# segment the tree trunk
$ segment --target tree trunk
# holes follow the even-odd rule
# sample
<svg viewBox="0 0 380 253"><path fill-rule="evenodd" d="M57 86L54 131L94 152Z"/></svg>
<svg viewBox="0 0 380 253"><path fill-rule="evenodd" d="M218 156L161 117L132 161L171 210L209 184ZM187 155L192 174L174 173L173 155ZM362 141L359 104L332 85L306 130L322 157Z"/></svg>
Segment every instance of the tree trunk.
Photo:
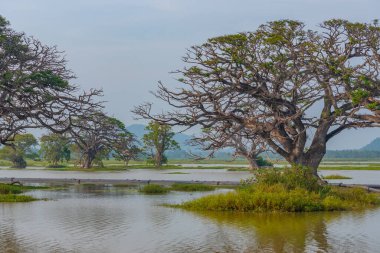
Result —
<svg viewBox="0 0 380 253"><path fill-rule="evenodd" d="M155 164L157 168L161 167L162 165L163 155L162 157L162 152L158 151L157 151L155 155Z"/></svg>
<svg viewBox="0 0 380 253"><path fill-rule="evenodd" d="M128 167L129 161L131 160L127 159L125 161L124 159L125 166Z"/></svg>
<svg viewBox="0 0 380 253"><path fill-rule="evenodd" d="M254 158L247 156L246 158L249 164L249 169L251 170L255 170L259 168L258 163L257 165L256 157L252 157Z"/></svg>
<svg viewBox="0 0 380 253"><path fill-rule="evenodd" d="M25 168L27 164L23 157L18 155L16 156L12 159L13 166L11 167L16 168Z"/></svg>
<svg viewBox="0 0 380 253"><path fill-rule="evenodd" d="M94 159L95 159L95 155L92 154L92 152L88 152L88 154L84 155L84 157L82 163L82 168L92 168L92 164Z"/></svg>
<svg viewBox="0 0 380 253"><path fill-rule="evenodd" d="M319 165L323 158L326 152L326 146L324 145L318 145L310 147L310 148L306 153L302 153L300 156L296 157L286 157L286 160L292 165L297 165L310 169L313 175L319 178L318 173L318 169Z"/></svg>

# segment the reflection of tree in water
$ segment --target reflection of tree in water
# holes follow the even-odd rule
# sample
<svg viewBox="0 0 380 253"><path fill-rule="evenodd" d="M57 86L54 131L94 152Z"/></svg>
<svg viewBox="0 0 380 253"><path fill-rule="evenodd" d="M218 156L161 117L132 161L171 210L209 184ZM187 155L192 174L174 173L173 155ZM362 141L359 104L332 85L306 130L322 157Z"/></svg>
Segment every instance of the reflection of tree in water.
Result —
<svg viewBox="0 0 380 253"><path fill-rule="evenodd" d="M245 248L249 251L256 252L302 252L309 251L328 252L331 248L328 243L327 225L331 220L340 216L340 213L294 213L260 214L235 213L217 212L208 212L206 213L196 213L200 215L216 221L218 226L229 225L237 228L245 236L248 234L253 237L248 243ZM223 243L228 241L228 236L221 233Z"/></svg>

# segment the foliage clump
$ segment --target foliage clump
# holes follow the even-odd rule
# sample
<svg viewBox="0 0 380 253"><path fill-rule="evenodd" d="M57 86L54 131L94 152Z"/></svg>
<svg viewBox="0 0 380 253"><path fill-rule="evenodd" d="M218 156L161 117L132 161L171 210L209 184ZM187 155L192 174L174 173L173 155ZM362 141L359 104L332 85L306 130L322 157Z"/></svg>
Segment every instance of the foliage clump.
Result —
<svg viewBox="0 0 380 253"><path fill-rule="evenodd" d="M257 173L253 184L248 183L243 185L236 191L223 194L211 195L183 203L179 205L171 205L177 207L193 210L228 211L251 212L300 212L323 211L350 210L354 210L379 205L380 200L377 194L367 192L363 189L359 188L350 188L334 187L321 184L317 178L312 175L309 170L300 168L294 168L282 170L264 170Z"/></svg>

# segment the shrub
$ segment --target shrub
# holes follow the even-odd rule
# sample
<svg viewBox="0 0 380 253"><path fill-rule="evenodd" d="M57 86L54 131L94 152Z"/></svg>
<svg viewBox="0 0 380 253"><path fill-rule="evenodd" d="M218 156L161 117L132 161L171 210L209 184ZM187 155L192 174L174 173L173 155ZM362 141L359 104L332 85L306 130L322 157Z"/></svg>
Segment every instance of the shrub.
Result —
<svg viewBox="0 0 380 253"><path fill-rule="evenodd" d="M254 177L258 185L259 184L271 185L276 184L282 184L289 190L297 188L301 188L305 189L309 191L320 191L322 187L318 178L313 175L310 169L304 168L298 166L296 167L281 169L283 170L277 169L267 169L259 170L254 173Z"/></svg>
<svg viewBox="0 0 380 253"><path fill-rule="evenodd" d="M274 164L269 161L260 156L258 156L256 161L258 166L261 167L270 166L274 166L272 165Z"/></svg>

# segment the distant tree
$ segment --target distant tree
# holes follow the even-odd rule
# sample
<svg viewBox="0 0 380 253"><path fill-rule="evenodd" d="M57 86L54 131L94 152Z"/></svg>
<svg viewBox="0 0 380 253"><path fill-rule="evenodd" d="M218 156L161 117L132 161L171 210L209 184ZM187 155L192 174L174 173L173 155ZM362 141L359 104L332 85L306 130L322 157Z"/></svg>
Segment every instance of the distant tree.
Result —
<svg viewBox="0 0 380 253"><path fill-rule="evenodd" d="M261 137L272 150L286 159L289 163L310 168L314 176L318 177L317 169L326 152L327 142L343 131L354 128L377 127L380 122L380 83L379 68L380 28L378 22L368 23L358 23L334 19L323 22L317 31L308 30L302 22L290 20L280 20L261 25L256 31L235 34L211 38L204 43L191 47L184 58L185 67L177 71L179 87L173 90L161 82L155 95L173 107L170 112L158 114L152 113L152 103L147 103L135 108L134 112L146 119L159 121L168 124L188 127L199 126L207 128L219 123L228 126L230 122L250 130Z"/></svg>
<svg viewBox="0 0 380 253"><path fill-rule="evenodd" d="M97 112L80 119L74 120L73 124L74 126L70 129L69 133L73 142L78 148L80 164L84 168L91 168L94 161L100 164L102 159L108 157L109 153L119 145L119 141L121 140L130 134L126 129L124 124L116 118L110 117L101 112Z"/></svg>
<svg viewBox="0 0 380 253"><path fill-rule="evenodd" d="M33 153L33 147L37 145L38 143L35 137L31 134L19 134L14 137L14 139L12 142L8 141L6 146L3 147L0 151L0 158L8 160L12 162L14 168L25 168L27 164L24 158L27 154L29 154Z"/></svg>
<svg viewBox="0 0 380 253"><path fill-rule="evenodd" d="M35 38L26 36L24 33L17 32L10 28L8 22L0 15L0 143L5 144L12 141L16 135L26 129L37 128L46 128L53 132L62 133L68 130L71 126L71 118L86 115L94 109L101 107L101 103L94 102L94 97L101 95L101 91L97 90L92 90L80 94L78 88L68 82L74 77L71 71L67 69L65 60L62 52L58 51L55 46L51 47L44 45Z"/></svg>
<svg viewBox="0 0 380 253"><path fill-rule="evenodd" d="M172 130L170 126L165 124L154 121L151 121L145 129L149 132L143 135L143 140L145 149L151 151L151 156L153 160L156 167L161 167L164 161L165 157L164 155L165 151L169 150L180 149L179 145L173 138L175 134Z"/></svg>
<svg viewBox="0 0 380 253"><path fill-rule="evenodd" d="M124 161L125 165L128 166L129 161L132 160L137 160L142 151L142 150L138 145L137 141L134 135L128 132L129 133L126 133L124 137L119 138L119 140L117 140L113 146L113 157L118 160Z"/></svg>
<svg viewBox="0 0 380 253"><path fill-rule="evenodd" d="M41 145L40 151L43 158L54 166L58 166L58 162L69 161L70 159L71 153L70 148L71 142L70 144L70 139L64 135L60 134L51 133L47 135L43 135L40 139L40 147Z"/></svg>

